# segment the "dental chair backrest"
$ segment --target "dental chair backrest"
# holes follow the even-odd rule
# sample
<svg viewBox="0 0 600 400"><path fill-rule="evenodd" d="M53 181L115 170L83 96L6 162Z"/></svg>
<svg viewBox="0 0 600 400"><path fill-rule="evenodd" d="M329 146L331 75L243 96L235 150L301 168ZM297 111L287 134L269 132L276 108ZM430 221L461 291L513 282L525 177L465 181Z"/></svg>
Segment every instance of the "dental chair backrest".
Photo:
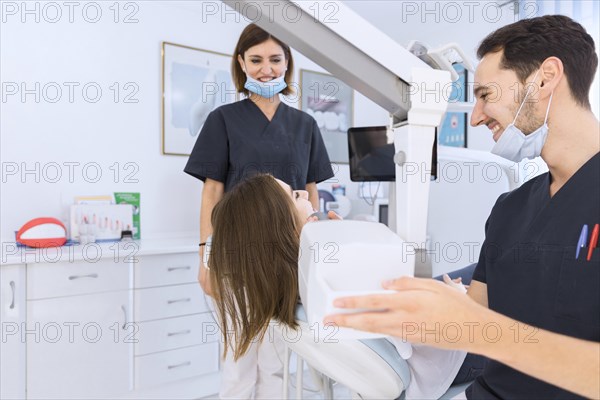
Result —
<svg viewBox="0 0 600 400"><path fill-rule="evenodd" d="M372 293L386 293L381 286L382 281L399 277L414 275L414 251L402 239L383 224L363 221L348 221L320 221L305 225L300 236L299 277L300 297L305 308L309 324L319 329L322 335L330 333L322 322L326 315L336 312L345 312L333 307L333 300L339 297ZM336 339L350 338L361 339L379 337L383 336L344 328L336 332Z"/></svg>

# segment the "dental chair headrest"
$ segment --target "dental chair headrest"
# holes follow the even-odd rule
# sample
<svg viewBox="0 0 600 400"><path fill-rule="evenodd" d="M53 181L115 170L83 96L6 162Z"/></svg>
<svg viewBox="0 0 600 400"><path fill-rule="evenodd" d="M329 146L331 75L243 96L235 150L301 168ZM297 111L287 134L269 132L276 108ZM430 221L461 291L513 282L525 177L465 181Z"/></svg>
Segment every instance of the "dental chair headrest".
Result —
<svg viewBox="0 0 600 400"><path fill-rule="evenodd" d="M301 300L305 308L309 324L319 328L323 334L331 333L332 327L324 327L322 323L324 316L336 312L354 312L333 308L333 300L339 297L374 293L389 293L381 288L382 281L414 274L414 249L407 245L402 239L383 224L361 221L319 221L314 223L306 224L301 233L299 263L299 284ZM384 336L341 327L336 333L336 338L355 338L364 339Z"/></svg>

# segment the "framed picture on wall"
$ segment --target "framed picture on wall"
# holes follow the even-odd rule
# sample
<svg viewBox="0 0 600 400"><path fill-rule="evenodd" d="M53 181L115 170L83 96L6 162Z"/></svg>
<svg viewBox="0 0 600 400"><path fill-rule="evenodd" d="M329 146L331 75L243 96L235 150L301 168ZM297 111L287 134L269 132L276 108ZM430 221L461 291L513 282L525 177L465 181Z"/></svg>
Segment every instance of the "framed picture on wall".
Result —
<svg viewBox="0 0 600 400"><path fill-rule="evenodd" d="M331 162L340 163L348 163L348 153L347 130L353 125L353 90L340 80L328 74L300 69L300 92L301 98L300 109L315 118L321 132Z"/></svg>
<svg viewBox="0 0 600 400"><path fill-rule="evenodd" d="M230 103L236 100L236 93L230 71L232 56L167 42L162 42L162 154L189 156L191 152L201 129L209 113L216 108L224 104Z"/></svg>
<svg viewBox="0 0 600 400"><path fill-rule="evenodd" d="M467 113L461 112L447 112L445 117L440 126L438 137L438 145L457 147L467 147L467 128L468 118ZM453 83L449 101L451 102L463 102L467 101L467 74L468 72L462 64L454 64L454 68L458 73L459 77L457 81Z"/></svg>

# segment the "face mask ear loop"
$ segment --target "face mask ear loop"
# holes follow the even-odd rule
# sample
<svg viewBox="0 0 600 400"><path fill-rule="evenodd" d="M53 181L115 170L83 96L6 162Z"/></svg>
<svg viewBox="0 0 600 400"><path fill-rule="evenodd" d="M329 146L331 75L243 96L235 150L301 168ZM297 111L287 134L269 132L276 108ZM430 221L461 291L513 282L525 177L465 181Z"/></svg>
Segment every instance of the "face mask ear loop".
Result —
<svg viewBox="0 0 600 400"><path fill-rule="evenodd" d="M548 107L547 108L547 112L546 112L544 124L548 123L547 122L548 117L549 113L549 111L553 96L553 92L552 90L551 95L549 101Z"/></svg>
<svg viewBox="0 0 600 400"><path fill-rule="evenodd" d="M516 114L512 124L514 125L517 119L519 114L525 103L528 95L529 95L531 88L531 84L529 84L526 94ZM534 83L537 76L539 73L539 69L534 76L532 83Z"/></svg>

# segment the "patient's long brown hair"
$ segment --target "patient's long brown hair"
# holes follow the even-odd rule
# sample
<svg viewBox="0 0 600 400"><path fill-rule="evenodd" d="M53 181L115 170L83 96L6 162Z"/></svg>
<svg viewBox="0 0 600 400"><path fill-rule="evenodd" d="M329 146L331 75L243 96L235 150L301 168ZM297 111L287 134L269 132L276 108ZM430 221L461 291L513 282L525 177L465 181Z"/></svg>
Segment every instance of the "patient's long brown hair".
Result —
<svg viewBox="0 0 600 400"><path fill-rule="evenodd" d="M233 348L235 361L245 353L253 340L262 340L268 327L269 320L274 319L296 329L295 310L298 298L297 265L298 261L300 222L291 198L271 175L259 175L241 182L225 195L212 211L213 235L209 261L209 279L221 325L224 342L224 355L228 350L228 345Z"/></svg>

